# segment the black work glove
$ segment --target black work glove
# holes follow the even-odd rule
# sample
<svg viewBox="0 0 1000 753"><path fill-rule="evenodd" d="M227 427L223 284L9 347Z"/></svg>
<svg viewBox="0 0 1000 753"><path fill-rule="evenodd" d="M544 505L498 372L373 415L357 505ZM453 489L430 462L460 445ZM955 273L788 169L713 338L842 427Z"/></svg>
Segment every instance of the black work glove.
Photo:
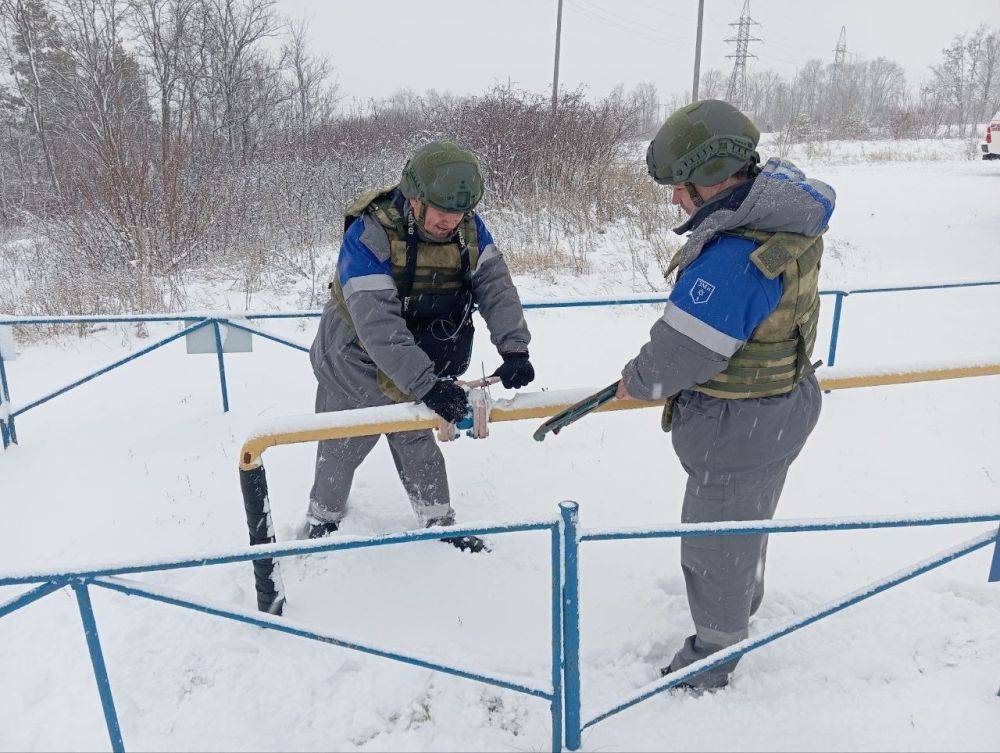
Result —
<svg viewBox="0 0 1000 753"><path fill-rule="evenodd" d="M529 356L527 352L501 354L504 363L490 376L499 376L504 388L511 389L517 389L525 386L535 379L535 371L529 360Z"/></svg>
<svg viewBox="0 0 1000 753"><path fill-rule="evenodd" d="M466 392L452 380L440 379L423 398L423 402L436 413L450 423L457 423L469 413L470 408Z"/></svg>

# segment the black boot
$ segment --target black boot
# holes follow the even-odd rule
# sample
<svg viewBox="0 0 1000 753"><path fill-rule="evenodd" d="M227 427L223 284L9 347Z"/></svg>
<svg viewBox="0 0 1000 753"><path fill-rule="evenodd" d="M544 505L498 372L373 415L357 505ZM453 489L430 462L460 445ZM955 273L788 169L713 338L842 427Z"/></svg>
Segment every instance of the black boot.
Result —
<svg viewBox="0 0 1000 753"><path fill-rule="evenodd" d="M471 535L466 536L444 537L439 541L452 545L462 551L467 551L471 553L490 552L491 548L483 538ZM455 525L455 519L453 514L449 514L447 517L437 518L427 521L426 527L449 527Z"/></svg>
<svg viewBox="0 0 1000 753"><path fill-rule="evenodd" d="M670 691L680 691L689 693L695 696L699 696L706 692L713 692L723 689L728 686L728 678L720 684L705 686L700 686L687 681L683 681L673 686ZM676 671L670 665L660 669L661 678Z"/></svg>
<svg viewBox="0 0 1000 753"><path fill-rule="evenodd" d="M447 543L463 551L467 551L471 553L490 552L491 550L485 539L472 535L452 537L446 537L439 540L443 542Z"/></svg>
<svg viewBox="0 0 1000 753"><path fill-rule="evenodd" d="M314 522L309 520L308 539L317 539L325 537L331 533L336 532L339 528L339 522Z"/></svg>

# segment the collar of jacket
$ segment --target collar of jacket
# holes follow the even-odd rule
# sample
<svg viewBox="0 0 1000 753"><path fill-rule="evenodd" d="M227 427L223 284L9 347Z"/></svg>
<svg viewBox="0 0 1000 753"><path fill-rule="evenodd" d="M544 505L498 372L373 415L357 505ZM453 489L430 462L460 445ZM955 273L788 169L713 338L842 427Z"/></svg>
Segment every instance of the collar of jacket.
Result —
<svg viewBox="0 0 1000 753"><path fill-rule="evenodd" d="M674 229L675 234L682 235L696 228L715 212L723 209L734 210L739 208L750 192L754 184L754 179L748 179L742 183L727 189L702 206L686 221Z"/></svg>

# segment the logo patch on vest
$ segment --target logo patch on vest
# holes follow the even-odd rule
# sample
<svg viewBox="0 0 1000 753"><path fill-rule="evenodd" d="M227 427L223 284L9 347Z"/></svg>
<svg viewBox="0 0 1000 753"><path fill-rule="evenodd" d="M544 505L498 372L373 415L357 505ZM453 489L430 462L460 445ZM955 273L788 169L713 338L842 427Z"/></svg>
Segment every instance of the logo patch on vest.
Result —
<svg viewBox="0 0 1000 753"><path fill-rule="evenodd" d="M694 304L703 304L708 302L715 290L715 286L699 277L690 291L690 297Z"/></svg>

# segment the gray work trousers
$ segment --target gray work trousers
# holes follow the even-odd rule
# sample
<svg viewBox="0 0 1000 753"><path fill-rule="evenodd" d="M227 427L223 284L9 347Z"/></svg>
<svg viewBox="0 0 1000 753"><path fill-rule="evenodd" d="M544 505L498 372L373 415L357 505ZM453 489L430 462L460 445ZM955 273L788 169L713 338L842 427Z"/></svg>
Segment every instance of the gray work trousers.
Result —
<svg viewBox="0 0 1000 753"><path fill-rule="evenodd" d="M683 523L772 519L774 515L790 465L798 455L819 419L822 397L816 378L810 376L788 395L761 399L723 400L691 391L681 391L674 409L672 434L673 445L688 476L682 511ZM685 537L681 544L681 560L689 606L696 630L672 660L669 668L674 671L748 637L749 617L756 612L762 600L767 535L715 537ZM701 687L718 687L725 684L737 661L733 661L692 679L691 684Z"/></svg>
<svg viewBox="0 0 1000 753"><path fill-rule="evenodd" d="M398 473L421 527L433 524L450 525L454 522L444 459L431 430L392 433L385 435ZM314 483L310 495L309 515L322 522L339 522L347 513L348 499L356 469L378 442L380 435L322 441L318 443ZM317 389L315 409L317 413L362 407L348 394L321 383ZM372 405L392 404L390 400L380 394L373 379L369 395L373 396Z"/></svg>

